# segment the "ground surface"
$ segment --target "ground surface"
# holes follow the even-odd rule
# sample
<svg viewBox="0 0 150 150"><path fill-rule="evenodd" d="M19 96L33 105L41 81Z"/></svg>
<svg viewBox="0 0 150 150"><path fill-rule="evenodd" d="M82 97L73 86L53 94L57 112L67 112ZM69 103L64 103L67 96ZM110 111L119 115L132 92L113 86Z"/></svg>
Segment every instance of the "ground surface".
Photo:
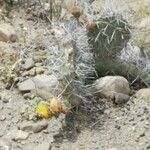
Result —
<svg viewBox="0 0 150 150"><path fill-rule="evenodd" d="M150 111L149 113L150 106L150 102L145 102L147 101L134 99L127 103L124 107L112 106L109 103L106 110L105 108L104 114L99 114L94 118L89 115L82 117L79 114L75 117L80 121L74 122L75 126L69 127L68 129L64 129L65 134L64 139L61 139L61 135L56 138L56 144L54 141L52 148L53 149L67 150L71 149L75 150L80 149L97 149L104 150L108 149L117 150L129 150L133 149L138 150L143 150L150 149ZM18 113L19 108L24 104L26 100L22 98L22 96L16 92L7 91L2 89L1 92L6 94L9 101L8 103L2 101L0 104L1 109L0 110L1 117L0 118L0 136L4 136L12 130L19 126L22 121ZM19 149L28 150L32 149L36 147L38 143L42 143L42 141L48 141L46 142L52 141L54 135L59 133L60 125L60 121L56 119L51 119L53 120L49 120L50 128L39 133L35 133L30 135L28 139L20 142L13 142L13 149L15 150ZM56 124L51 126L52 122ZM92 118L93 122L90 121Z"/></svg>
<svg viewBox="0 0 150 150"><path fill-rule="evenodd" d="M38 133L31 133L26 140L15 141L11 141L12 146L11 150L33 150L36 146L44 141L52 145L52 150L83 150L81 149L90 150L146 150L150 149L150 101L140 100L131 98L128 103L121 107L113 105L109 100L100 100L104 102L102 106L100 101L100 111L93 114L82 112L84 113L78 113L78 110L75 110L75 115L68 116L68 122L70 119L71 124L66 125L62 126L62 119L65 116L61 116L57 119L49 119L48 128L43 130ZM19 93L17 89L13 88L11 90L7 90L3 87L7 86L1 83L0 92L0 139L5 139L5 138L9 132L19 127L20 123L28 121L22 119L19 112L20 108L26 104L30 104L34 103L34 99L25 99L21 93ZM11 22L15 27L18 31L20 38L22 38L19 42L11 45L18 47L20 42L22 44L23 40L27 41L33 39L38 41L38 36L45 31L43 23L37 25L35 20L27 19L23 10L14 10L11 14ZM24 46L20 46L20 50L21 48Z"/></svg>

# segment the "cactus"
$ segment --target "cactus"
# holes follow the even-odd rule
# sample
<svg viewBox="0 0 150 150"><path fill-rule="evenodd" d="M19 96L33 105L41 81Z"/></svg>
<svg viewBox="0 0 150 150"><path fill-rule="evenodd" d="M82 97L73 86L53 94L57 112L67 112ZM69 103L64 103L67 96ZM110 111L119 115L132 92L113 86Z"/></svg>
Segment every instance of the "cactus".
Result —
<svg viewBox="0 0 150 150"><path fill-rule="evenodd" d="M97 28L93 31L88 31L89 43L92 47L92 50L94 54L96 65L96 69L98 73L99 76L102 76L107 74L108 73L112 73L113 72L117 74L120 74L120 66L119 66L117 61L116 60L117 56L126 45L129 40L131 37L129 27L127 23L124 19L120 18L119 20L116 16L114 16L110 17L100 18L97 22L96 20ZM104 69L106 70L101 70Z"/></svg>

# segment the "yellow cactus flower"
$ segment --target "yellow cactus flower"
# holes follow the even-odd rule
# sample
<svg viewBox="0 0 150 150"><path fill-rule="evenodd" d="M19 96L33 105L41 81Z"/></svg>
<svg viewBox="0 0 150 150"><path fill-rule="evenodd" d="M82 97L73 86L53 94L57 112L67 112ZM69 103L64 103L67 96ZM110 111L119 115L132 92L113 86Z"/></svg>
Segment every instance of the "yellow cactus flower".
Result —
<svg viewBox="0 0 150 150"><path fill-rule="evenodd" d="M37 107L37 112L40 117L45 118L50 118L52 115L49 109L48 103L47 105L46 103L42 101L42 102L39 103Z"/></svg>

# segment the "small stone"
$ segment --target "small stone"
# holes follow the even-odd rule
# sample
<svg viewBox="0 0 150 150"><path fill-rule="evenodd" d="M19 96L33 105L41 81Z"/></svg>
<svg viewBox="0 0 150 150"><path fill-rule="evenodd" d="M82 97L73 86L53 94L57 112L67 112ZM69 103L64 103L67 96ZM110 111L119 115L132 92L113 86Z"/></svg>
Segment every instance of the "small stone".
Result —
<svg viewBox="0 0 150 150"><path fill-rule="evenodd" d="M37 146L34 150L50 150L51 148L51 143L45 141L43 142Z"/></svg>
<svg viewBox="0 0 150 150"><path fill-rule="evenodd" d="M31 131L35 133L41 132L42 130L46 129L48 125L48 121L46 120L41 120L43 121L39 121L35 123L30 122L26 123L25 123L21 125L20 126L19 128L23 131L29 131L27 132Z"/></svg>
<svg viewBox="0 0 150 150"><path fill-rule="evenodd" d="M40 74L44 73L45 69L41 67L36 67L36 74Z"/></svg>
<svg viewBox="0 0 150 150"><path fill-rule="evenodd" d="M145 148L149 150L150 149L150 145L149 145Z"/></svg>
<svg viewBox="0 0 150 150"><path fill-rule="evenodd" d="M119 93L114 93L114 102L117 104L124 104L129 101L130 98L131 97L125 94Z"/></svg>
<svg viewBox="0 0 150 150"><path fill-rule="evenodd" d="M29 72L27 71L23 71L25 72L21 73L21 76L24 77L29 76Z"/></svg>
<svg viewBox="0 0 150 150"><path fill-rule="evenodd" d="M31 68L33 69L29 70L29 75L31 76L35 76L36 72L35 68Z"/></svg>
<svg viewBox="0 0 150 150"><path fill-rule="evenodd" d="M144 137L145 135L145 133L143 133L139 135L141 136L139 137Z"/></svg>
<svg viewBox="0 0 150 150"><path fill-rule="evenodd" d="M121 126L117 125L115 125L115 128L119 130L120 130Z"/></svg>
<svg viewBox="0 0 150 150"><path fill-rule="evenodd" d="M2 115L1 117L0 115L0 121L4 121L6 118L6 117Z"/></svg>
<svg viewBox="0 0 150 150"><path fill-rule="evenodd" d="M9 101L9 99L5 97L3 99L3 103L8 103Z"/></svg>
<svg viewBox="0 0 150 150"><path fill-rule="evenodd" d="M33 99L34 97L35 96L30 93L26 93L23 95L24 99Z"/></svg>
<svg viewBox="0 0 150 150"><path fill-rule="evenodd" d="M36 86L36 93L42 97L43 99L51 97L53 95L54 89L56 89L59 91L60 89L60 84L56 77L53 75L48 75L42 74L44 75L38 75L33 78L33 80ZM57 92L56 90L54 91Z"/></svg>
<svg viewBox="0 0 150 150"><path fill-rule="evenodd" d="M14 29L10 24L4 23L2 24L0 24L0 41L7 42L11 41L9 42L15 42L17 39L17 35Z"/></svg>
<svg viewBox="0 0 150 150"><path fill-rule="evenodd" d="M0 105L0 109L1 111L4 107Z"/></svg>
<svg viewBox="0 0 150 150"><path fill-rule="evenodd" d="M113 99L114 97L113 93L120 93L128 95L130 91L129 84L128 82L124 77L120 76L107 76L103 77L97 80L96 81L94 84L95 89L96 87L97 92L99 92L101 96L105 96L104 97Z"/></svg>
<svg viewBox="0 0 150 150"><path fill-rule="evenodd" d="M19 91L27 91L34 90L35 89L35 85L33 81L31 80L33 79L28 79L20 83L19 82L17 86L18 86Z"/></svg>
<svg viewBox="0 0 150 150"><path fill-rule="evenodd" d="M11 150L11 142L9 140L5 139L0 139L0 150Z"/></svg>
<svg viewBox="0 0 150 150"><path fill-rule="evenodd" d="M35 66L38 67L42 66L42 63L36 63Z"/></svg>
<svg viewBox="0 0 150 150"><path fill-rule="evenodd" d="M21 140L25 140L29 137L29 133L19 130L15 130L17 129L13 130L5 136L8 137L6 138L16 141Z"/></svg>
<svg viewBox="0 0 150 150"><path fill-rule="evenodd" d="M135 95L135 96L137 99L146 100L150 100L150 88L143 88L145 89L140 89Z"/></svg>
<svg viewBox="0 0 150 150"><path fill-rule="evenodd" d="M59 131L62 126L62 124L57 120L52 118L48 125L48 129L47 129L49 133L49 134L54 135L60 134L59 133Z"/></svg>
<svg viewBox="0 0 150 150"><path fill-rule="evenodd" d="M4 130L0 130L0 137L4 136L5 132Z"/></svg>
<svg viewBox="0 0 150 150"><path fill-rule="evenodd" d="M31 58L26 58L22 65L22 69L23 68L27 70L32 69L30 68L34 67L34 63L35 64L33 59Z"/></svg>

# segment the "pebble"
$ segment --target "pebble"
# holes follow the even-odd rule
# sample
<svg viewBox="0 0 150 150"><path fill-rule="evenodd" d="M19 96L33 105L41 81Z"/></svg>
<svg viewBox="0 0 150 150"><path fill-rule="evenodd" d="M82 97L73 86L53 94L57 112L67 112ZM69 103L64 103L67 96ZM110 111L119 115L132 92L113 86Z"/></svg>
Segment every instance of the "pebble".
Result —
<svg viewBox="0 0 150 150"><path fill-rule="evenodd" d="M34 64L35 64L33 59L31 58L27 58L23 61L22 65L22 69L23 68L26 70L28 70L32 68L33 66L34 68Z"/></svg>
<svg viewBox="0 0 150 150"><path fill-rule="evenodd" d="M15 129L11 131L11 132L6 135L7 138L15 141L21 140L25 140L29 137L29 133L19 130Z"/></svg>
<svg viewBox="0 0 150 150"><path fill-rule="evenodd" d="M35 89L35 85L33 81L31 80L33 79L28 79L20 83L19 82L17 86L18 86L19 91L27 91L34 90Z"/></svg>
<svg viewBox="0 0 150 150"><path fill-rule="evenodd" d="M45 129L47 128L48 124L48 120L41 120L43 121L39 121L35 123L29 122L24 123L19 126L19 128L23 131L32 132L36 133L40 132Z"/></svg>
<svg viewBox="0 0 150 150"><path fill-rule="evenodd" d="M29 70L29 75L31 76L35 76L36 74L36 69L35 68L31 68L33 69Z"/></svg>
<svg viewBox="0 0 150 150"><path fill-rule="evenodd" d="M0 137L4 136L5 132L4 130L0 130Z"/></svg>
<svg viewBox="0 0 150 150"><path fill-rule="evenodd" d="M51 148L51 143L45 141L43 142L37 146L34 150L50 150Z"/></svg>
<svg viewBox="0 0 150 150"><path fill-rule="evenodd" d="M9 101L9 99L5 97L2 99L3 103L8 103Z"/></svg>
<svg viewBox="0 0 150 150"><path fill-rule="evenodd" d="M116 104L125 104L127 101L128 103L128 101L130 98L131 97L125 94L119 93L115 93L114 96L114 100Z"/></svg>
<svg viewBox="0 0 150 150"><path fill-rule="evenodd" d="M40 74L44 73L45 69L41 67L36 67L36 74Z"/></svg>
<svg viewBox="0 0 150 150"><path fill-rule="evenodd" d="M0 121L4 121L6 118L6 117L2 115L1 117L0 115Z"/></svg>
<svg viewBox="0 0 150 150"><path fill-rule="evenodd" d="M34 97L35 96L30 93L26 93L23 95L24 99L33 99Z"/></svg>
<svg viewBox="0 0 150 150"><path fill-rule="evenodd" d="M6 139L0 139L0 149L3 150L11 150L11 145L12 145L10 141Z"/></svg>

